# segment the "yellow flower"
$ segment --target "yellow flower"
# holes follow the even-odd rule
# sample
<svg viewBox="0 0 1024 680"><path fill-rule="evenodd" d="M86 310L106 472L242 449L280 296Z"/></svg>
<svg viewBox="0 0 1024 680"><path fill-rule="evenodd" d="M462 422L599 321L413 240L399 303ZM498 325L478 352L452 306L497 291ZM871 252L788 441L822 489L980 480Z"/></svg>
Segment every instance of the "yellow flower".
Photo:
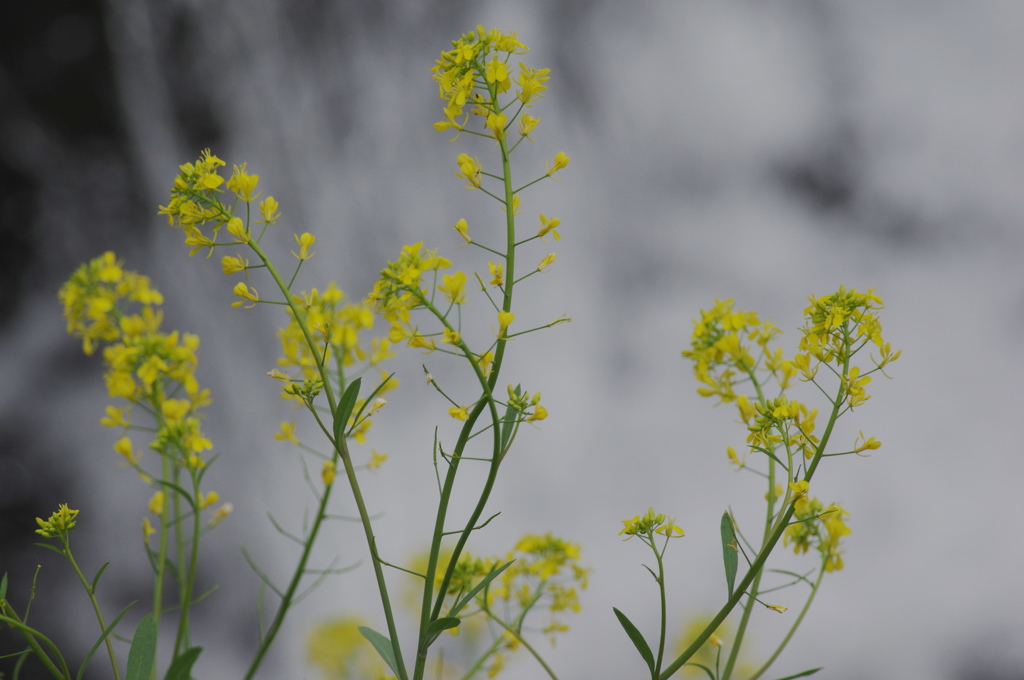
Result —
<svg viewBox="0 0 1024 680"><path fill-rule="evenodd" d="M505 113L496 114L492 112L487 117L486 126L489 130L489 134L498 140L504 139L505 135L505 131L504 129L507 123L507 117Z"/></svg>
<svg viewBox="0 0 1024 680"><path fill-rule="evenodd" d="M245 308L253 308L259 301L258 293L255 289L251 289L243 282L238 282L233 289L234 295L243 299L232 303L232 306L236 307L245 305ZM246 305L245 300L251 301L251 304Z"/></svg>
<svg viewBox="0 0 1024 680"><path fill-rule="evenodd" d="M315 236L307 232L301 235L295 234L294 237L297 243L300 247L300 251L297 255L295 251L291 251L294 256L301 261L309 260L316 252L310 253L309 250L315 242Z"/></svg>
<svg viewBox="0 0 1024 680"><path fill-rule="evenodd" d="M472 239L468 235L467 231L468 229L468 225L465 219L460 219L453 227L467 243L462 244L463 246L472 243Z"/></svg>
<svg viewBox="0 0 1024 680"><path fill-rule="evenodd" d="M236 216L231 218L227 223L227 230L231 235L235 237L235 241L242 244L249 243L250 237L245 225L242 219Z"/></svg>
<svg viewBox="0 0 1024 680"><path fill-rule="evenodd" d="M469 414L468 407L464 406L453 406L449 408L449 415L454 418L458 420L464 421L468 420Z"/></svg>
<svg viewBox="0 0 1024 680"><path fill-rule="evenodd" d="M115 452L124 457L129 464L134 465L138 462L133 450L131 438L125 437L121 437L114 445Z"/></svg>
<svg viewBox="0 0 1024 680"><path fill-rule="evenodd" d="M488 262L489 271L492 277L490 284L497 286L501 286L504 282L503 265L499 263Z"/></svg>
<svg viewBox="0 0 1024 680"><path fill-rule="evenodd" d="M274 439L284 441L288 441L296 445L300 445L300 441L295 434L295 423L289 422L281 422L280 427L280 431L274 435Z"/></svg>
<svg viewBox="0 0 1024 680"><path fill-rule="evenodd" d="M163 514L164 508L165 495L163 491L157 491L151 498L148 505L149 511L153 514L159 516Z"/></svg>
<svg viewBox="0 0 1024 680"><path fill-rule="evenodd" d="M271 196L268 196L267 198L260 202L259 207L263 220L259 223L264 224L271 225L280 217L278 201Z"/></svg>
<svg viewBox="0 0 1024 680"><path fill-rule="evenodd" d="M330 486L335 478L336 472L336 464L332 461L324 461L322 469L322 480L325 486Z"/></svg>
<svg viewBox="0 0 1024 680"><path fill-rule="evenodd" d="M538 232L537 237L543 237L550 232L557 242L560 240L560 236L557 231L555 231L560 224L560 220L556 218L548 219L544 214L540 214L540 221L542 226Z"/></svg>
<svg viewBox="0 0 1024 680"><path fill-rule="evenodd" d="M542 261L538 264L537 269L539 271L543 271L549 266L554 263L557 257L556 253L550 253L542 259Z"/></svg>
<svg viewBox="0 0 1024 680"><path fill-rule="evenodd" d="M457 157L457 163L460 169L454 174L466 182L466 187L472 189L481 187L482 181L482 167L478 159L467 154L463 153Z"/></svg>
<svg viewBox="0 0 1024 680"><path fill-rule="evenodd" d="M503 311L498 312L499 331L498 336L503 337L506 335L506 331L509 326L515 319L515 314L511 312Z"/></svg>
<svg viewBox="0 0 1024 680"><path fill-rule="evenodd" d="M227 183L227 188L233 192L239 198L247 203L252 201L254 197L253 193L259 180L259 175L251 175L246 173L246 162L239 166L237 165L233 166L233 174Z"/></svg>
<svg viewBox="0 0 1024 680"><path fill-rule="evenodd" d="M546 175L553 178L554 173L566 167L570 163L570 158L563 152L559 152L555 155L553 163L549 166L546 166Z"/></svg>

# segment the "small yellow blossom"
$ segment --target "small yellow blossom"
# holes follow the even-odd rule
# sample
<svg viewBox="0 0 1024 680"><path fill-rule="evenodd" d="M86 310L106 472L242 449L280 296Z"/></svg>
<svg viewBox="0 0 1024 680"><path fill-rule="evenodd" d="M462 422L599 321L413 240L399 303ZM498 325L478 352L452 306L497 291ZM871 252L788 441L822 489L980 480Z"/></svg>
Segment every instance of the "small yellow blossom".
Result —
<svg viewBox="0 0 1024 680"><path fill-rule="evenodd" d="M259 222L263 224L271 225L280 217L278 201L273 196L268 196L267 198L260 202L259 207L263 220Z"/></svg>
<svg viewBox="0 0 1024 680"><path fill-rule="evenodd" d="M288 441L297 446L301 444L295 433L295 423L289 422L281 422L280 427L280 431L274 435L274 439L282 441Z"/></svg>
<svg viewBox="0 0 1024 680"><path fill-rule="evenodd" d="M465 219L460 219L453 227L467 243L462 244L463 246L472 243L472 239L468 235L467 231L468 229L468 225Z"/></svg>
<svg viewBox="0 0 1024 680"><path fill-rule="evenodd" d="M556 218L548 219L544 214L540 214L541 229L538 232L537 236L542 237L550 233L554 237L556 241L560 241L560 236L557 231L555 231L560 224L560 220Z"/></svg>
<svg viewBox="0 0 1024 680"><path fill-rule="evenodd" d="M322 469L322 480L325 486L330 486L335 478L336 472L336 466L334 461L324 461Z"/></svg>
<svg viewBox="0 0 1024 680"><path fill-rule="evenodd" d="M258 292L254 289L250 289L245 283L240 281L235 286L233 291L236 296L242 299L232 303L233 307L245 306L245 308L253 308L259 301ZM251 301L251 304L246 305L245 300Z"/></svg>
<svg viewBox="0 0 1024 680"><path fill-rule="evenodd" d="M570 159L564 152L558 152L555 156L552 164L546 167L546 175L553 178L554 173L568 166Z"/></svg>
<svg viewBox="0 0 1024 680"><path fill-rule="evenodd" d="M156 491L150 499L148 506L150 512L155 515L159 516L163 514L164 508L165 495L163 491Z"/></svg>
<svg viewBox="0 0 1024 680"><path fill-rule="evenodd" d="M458 420L464 421L468 420L469 416L469 412L468 407L464 406L453 406L449 408L449 415L454 418Z"/></svg>
<svg viewBox="0 0 1024 680"><path fill-rule="evenodd" d="M294 237L297 243L300 247L299 253L295 253L295 251L291 251L294 256L301 261L309 260L316 252L310 253L309 250L315 242L315 236L307 232L301 235L295 234Z"/></svg>

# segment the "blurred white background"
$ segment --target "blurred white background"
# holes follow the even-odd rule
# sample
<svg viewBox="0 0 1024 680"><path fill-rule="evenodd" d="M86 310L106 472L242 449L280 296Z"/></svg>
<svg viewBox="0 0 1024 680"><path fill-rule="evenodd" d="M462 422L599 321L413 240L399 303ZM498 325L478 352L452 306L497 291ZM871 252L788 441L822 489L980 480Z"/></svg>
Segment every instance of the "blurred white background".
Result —
<svg viewBox="0 0 1024 680"><path fill-rule="evenodd" d="M505 552L523 532L551 532L581 543L593 576L572 630L549 655L561 678L639 678L644 667L611 614L618 605L646 632L657 629L656 589L640 563L650 561L639 543L617 537L621 519L654 508L673 515L688 535L671 546L669 584L676 633L689 618L712 612L724 596L717 533L720 514L729 506L754 526L761 486L728 467L724 449L746 437L731 412L699 399L683 350L699 310L727 296L777 322L791 354L807 296L828 294L842 283L882 295L885 338L905 353L838 434L851 441L859 429L884 443L870 458L831 458L816 477L814 493L851 511L845 570L831 577L772 678L823 664L827 679L1024 679L1019 490L1024 463L1014 424L1021 411L1019 348L1024 322L1024 101L1020 72L1024 10L1017 2L570 2L132 2L112 0L102 5L57 4L19 16L3 55L4 317L0 342L0 503L4 508L2 565L25 584L37 559L30 519L65 501L83 510L76 539L96 566L112 559L106 578L111 608L145 596L146 573L137 530L149 493L110 451L116 434L97 425L106 401L98 358L86 361L63 331L55 290L77 263L112 247L165 293L167 326L201 334L201 378L215 396L206 427L221 456L209 477L236 514L208 538L211 564L204 578L222 587L201 609L203 633L212 636L197 672L203 677L235 677L253 644L252 601L257 584L237 550L240 543L283 579L292 554L264 513L297 527L310 503L294 453L271 436L289 414L266 375L276 359L277 308L230 309L231 285L215 260L188 259L180 236L156 215L179 165L209 146L230 164L246 162L285 213L271 238L286 258L294 232L315 232L317 255L303 271L303 288L335 281L353 297L361 297L403 244L418 241L481 266L449 226L464 216L480 239L501 220L494 204L453 177L455 155L464 151L494 163L488 143L432 130L442 108L428 69L450 41L479 24L519 31L529 66L552 68L549 92L532 112L543 120L513 172L526 181L558 150L573 158L560 183L544 182L522 198L526 226L539 211L563 221L556 265L523 286L516 323L540 325L566 313L574 322L516 341L506 377L544 395L550 419L521 435L489 508L503 513L473 544L474 552ZM436 499L430 450L435 422L453 439L445 403L423 382L421 362L442 377L454 366L442 356L407 352L393 364L402 384L372 430L371 445L391 458L365 485L384 555L399 562L425 543ZM369 567L333 579L297 610L263 677L317 677L304 663L303 640L311 625L353 607L383 628ZM87 604L54 563L44 569L37 608L61 607L62 636L87 644L92 631L67 622ZM321 552L351 565L367 555L359 532L340 524ZM754 615L756 650L767 654L790 617L762 610ZM507 677L540 678L539 670L524 658ZM338 493L337 513L353 507Z"/></svg>

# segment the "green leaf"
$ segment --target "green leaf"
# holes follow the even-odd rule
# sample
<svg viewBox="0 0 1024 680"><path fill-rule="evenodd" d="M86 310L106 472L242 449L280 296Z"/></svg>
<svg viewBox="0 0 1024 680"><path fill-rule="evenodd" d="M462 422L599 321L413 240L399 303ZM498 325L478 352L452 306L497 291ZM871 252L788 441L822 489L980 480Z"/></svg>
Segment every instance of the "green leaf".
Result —
<svg viewBox="0 0 1024 680"><path fill-rule="evenodd" d="M8 576L6 571L0 579L0 600L6 599L6 595L8 583Z"/></svg>
<svg viewBox="0 0 1024 680"><path fill-rule="evenodd" d="M202 647L192 647L187 649L181 654L173 660L165 676L165 680L189 680L192 667L202 650Z"/></svg>
<svg viewBox="0 0 1024 680"><path fill-rule="evenodd" d="M722 517L721 524L721 534L724 566L728 590L728 597L732 599L738 562L738 549L732 520L729 513L725 512Z"/></svg>
<svg viewBox="0 0 1024 680"><path fill-rule="evenodd" d="M100 636L86 655L83 660L76 675L76 680L80 680L84 674L85 670L93 656L107 638L113 631L122 618L134 604L134 601L120 611L114 619L102 632Z"/></svg>
<svg viewBox="0 0 1024 680"><path fill-rule="evenodd" d="M93 593L96 591L98 584L100 578L103 573L110 563L109 562L102 565L97 572L92 581L91 586Z"/></svg>
<svg viewBox="0 0 1024 680"><path fill-rule="evenodd" d="M147 614L140 622L135 632L128 656L125 680L149 680L154 664L157 641L157 626L151 614Z"/></svg>
<svg viewBox="0 0 1024 680"><path fill-rule="evenodd" d="M440 635L444 631L458 626L462 622L459 618L452 616L448 616L437 619L431 622L426 629L425 640L427 646L433 643Z"/></svg>
<svg viewBox="0 0 1024 680"><path fill-rule="evenodd" d="M449 613L453 617L457 615L475 596L479 592L514 562L514 560L505 564L491 572L485 577L470 591L459 600L451 609Z"/></svg>
<svg viewBox="0 0 1024 680"><path fill-rule="evenodd" d="M358 397L361 384L361 378L357 378L348 385L339 402L334 415L333 431L336 441L340 447L351 415Z"/></svg>
<svg viewBox="0 0 1024 680"><path fill-rule="evenodd" d="M809 670L793 675L787 676L778 680L793 680L796 678L806 677L814 674L821 670L824 667L820 667Z"/></svg>
<svg viewBox="0 0 1024 680"><path fill-rule="evenodd" d="M392 671L397 677L398 673L396 668L397 664L392 642L389 638L365 626L359 626L358 630L374 647Z"/></svg>
<svg viewBox="0 0 1024 680"><path fill-rule="evenodd" d="M613 607L613 610L620 623L644 660L653 674L655 661L652 651L640 632L628 618L618 609Z"/></svg>

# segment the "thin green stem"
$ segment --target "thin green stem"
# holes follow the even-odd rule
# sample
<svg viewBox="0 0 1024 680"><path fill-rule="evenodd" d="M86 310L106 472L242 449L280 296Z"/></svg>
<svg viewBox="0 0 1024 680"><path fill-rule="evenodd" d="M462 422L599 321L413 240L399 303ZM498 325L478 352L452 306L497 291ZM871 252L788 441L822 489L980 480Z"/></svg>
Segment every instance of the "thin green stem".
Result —
<svg viewBox="0 0 1024 680"><path fill-rule="evenodd" d="M821 585L825 570L823 561L817 578L805 603L796 619L790 629L785 636L776 649L764 664L748 680L756 680L767 671L786 647L805 617Z"/></svg>
<svg viewBox="0 0 1024 680"><path fill-rule="evenodd" d="M73 556L67 534L63 534L59 537L64 545L64 555L68 560L87 593L95 613L101 632L107 628L100 606L95 596L93 585L87 580ZM114 649L109 635L104 639L115 680L120 680L120 673Z"/></svg>

